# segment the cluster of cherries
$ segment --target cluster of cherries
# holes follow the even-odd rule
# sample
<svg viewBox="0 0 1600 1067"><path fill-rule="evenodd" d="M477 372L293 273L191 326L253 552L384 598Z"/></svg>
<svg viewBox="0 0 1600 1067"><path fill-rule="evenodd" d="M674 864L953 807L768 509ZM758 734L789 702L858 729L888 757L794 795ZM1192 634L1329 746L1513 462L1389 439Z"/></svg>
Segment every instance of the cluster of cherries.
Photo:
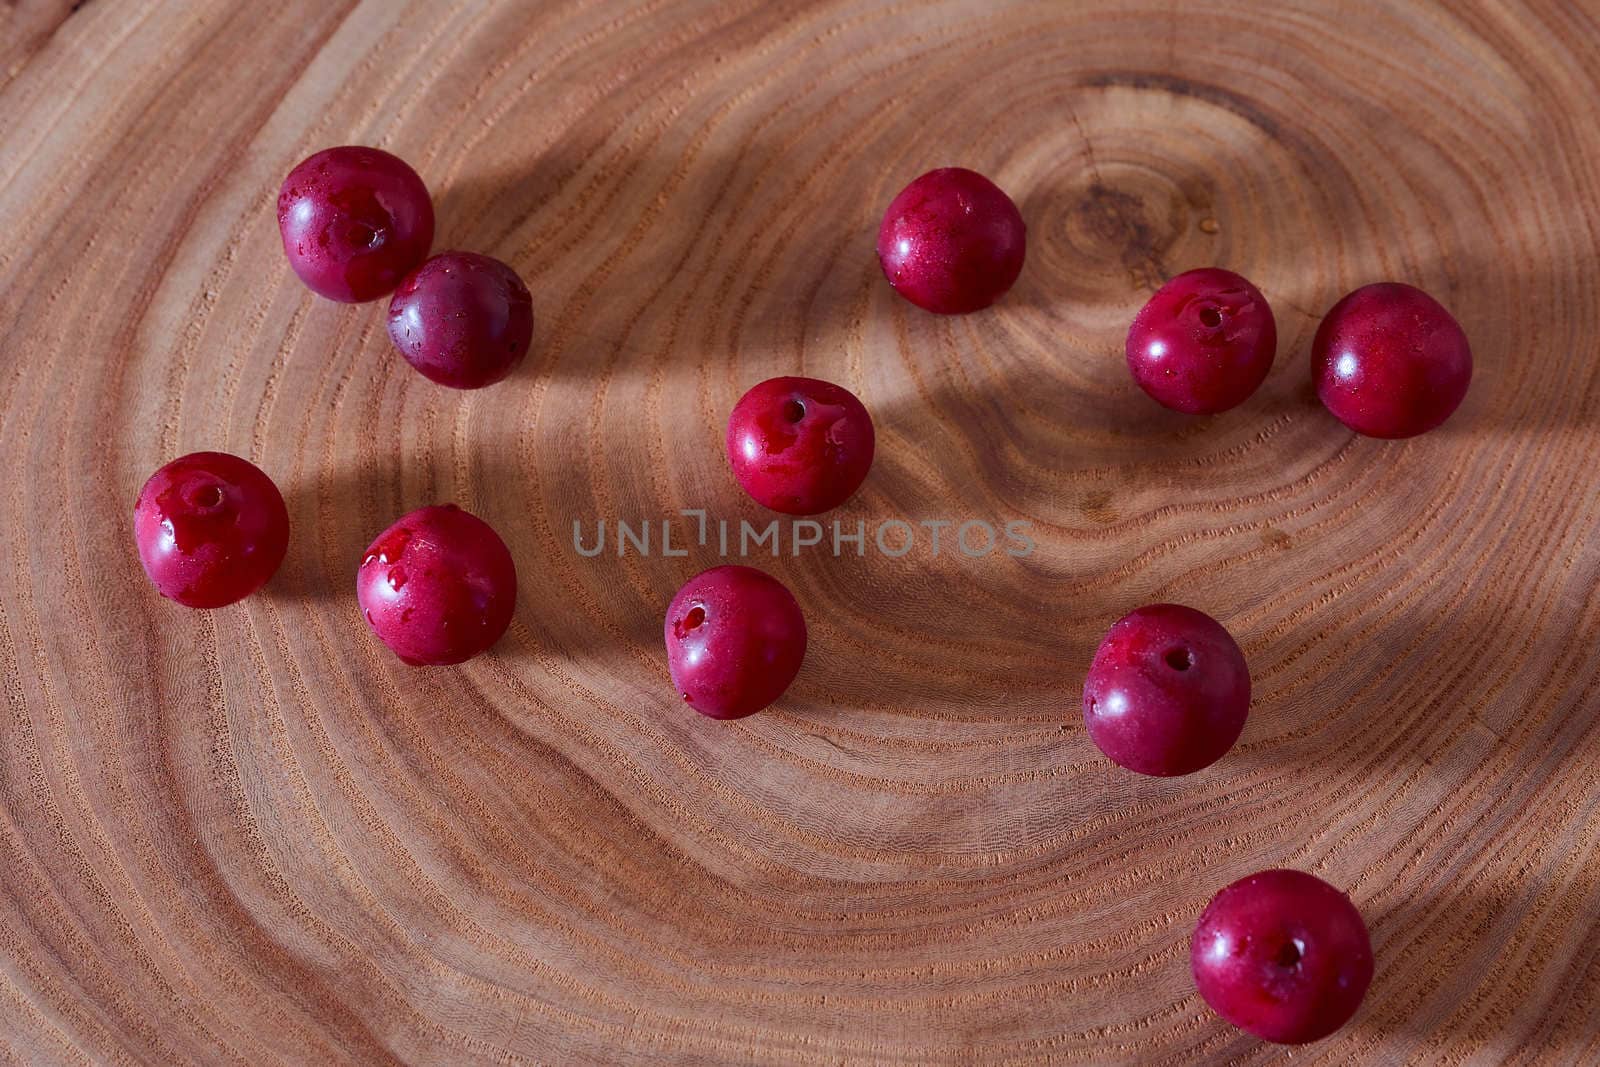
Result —
<svg viewBox="0 0 1600 1067"><path fill-rule="evenodd" d="M488 256L450 251L427 259L435 229L429 191L406 163L377 149L341 146L312 155L286 177L277 205L281 236L292 268L312 290L331 299L360 303L392 292L388 330L397 350L426 377L448 386L474 389L504 379L528 353L533 327L531 297L512 268ZM1355 1014L1373 974L1366 924L1344 893L1305 872L1269 869L1223 888L1204 911L1191 941L1192 974L1203 999L1232 1023L1270 1041L1299 1044L1329 1035ZM1193 608L1163 603L1139 608L1113 625L1092 660L1082 696L1087 733L1106 756L1129 770L1158 777L1193 773L1219 760L1241 736L1250 705L1251 679L1241 648L1223 625ZM357 571L357 600L375 634L407 664L461 663L494 645L510 624L516 596L516 569L505 543L486 522L449 504L413 510L377 536ZM1461 328L1440 304L1410 285L1383 284L1358 289L1332 307L1313 339L1312 371L1321 402L1352 430L1374 437L1406 438L1439 426L1463 400L1471 375L1471 353ZM232 603L260 588L280 566L289 540L284 499L268 476L241 457L206 451L175 459L150 477L136 503L136 534L143 567L163 596L205 609ZM803 666L808 631L800 605L782 582L753 567L719 565L681 586L667 609L664 634L671 680L687 705L713 719L742 719L778 701ZM1213 414L1239 405L1263 383L1276 356L1277 330L1269 304L1253 284L1226 270L1202 268L1173 277L1137 314L1125 350L1133 378L1157 403L1185 413ZM889 284L915 305L939 315L986 308L1009 290L1024 265L1027 229L1013 201L989 180L967 169L947 168L924 174L893 199L878 231L877 252ZM816 515L845 503L865 480L875 452L872 417L852 392L826 381L784 376L757 384L733 408L726 431L727 455L737 482L761 505L791 515Z"/></svg>

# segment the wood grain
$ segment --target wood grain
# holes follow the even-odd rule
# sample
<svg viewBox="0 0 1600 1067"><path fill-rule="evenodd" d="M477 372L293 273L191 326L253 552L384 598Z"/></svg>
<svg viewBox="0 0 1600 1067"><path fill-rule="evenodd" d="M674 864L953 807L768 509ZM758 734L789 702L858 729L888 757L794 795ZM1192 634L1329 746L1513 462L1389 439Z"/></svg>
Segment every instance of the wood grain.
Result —
<svg viewBox="0 0 1600 1067"><path fill-rule="evenodd" d="M1600 501L1600 15L1591 3L697 2L28 3L0 5L0 575L0 1061L19 1063L1280 1063L1283 1056L1216 1021L1191 990L1186 938L1211 892L1254 868L1292 864L1346 887L1372 924L1379 970L1365 1009L1343 1034L1294 1055L1315 1064L1582 1063L1600 1059L1600 540L1592 531ZM778 372L825 376L857 391L878 420L878 466L841 518L1027 520L1039 547L1030 558L788 556L764 563L793 587L813 625L807 668L779 708L737 725L700 720L672 699L659 640L659 614L680 582L715 556L583 559L571 547L573 519L670 517L683 507L757 520L721 459L721 421L743 388ZM432 387L389 351L380 310L314 300L284 265L272 208L279 178L311 150L343 142L378 144L412 161L437 195L440 243L507 258L536 293L536 353L509 383L471 396ZM1131 606L1165 598L1211 610L1241 638L1258 694L1241 746L1218 766L1183 781L1137 779L1097 757L1076 710L1083 669L1103 629ZM511 544L523 578L516 622L495 652L459 669L406 670L371 639L354 608L353 574L367 540L405 509L451 499L489 519ZM1467 405L1441 432L1405 444L1356 439L1316 405L1307 376L1316 318L1347 288L1386 277L1426 286L1459 314L1479 360ZM197 448L245 454L284 487L295 531L286 566L261 595L216 613L186 612L155 596L132 554L130 501L151 469ZM1162 277L1214 262L1254 278L1278 310L1282 349L1268 385L1240 410L1198 422L1160 411L1135 391L1119 355L1128 318ZM918 313L886 288L871 252L878 212L904 181L950 162L986 171L1017 198L1030 227L1030 261L1014 293L990 312L949 320Z"/></svg>

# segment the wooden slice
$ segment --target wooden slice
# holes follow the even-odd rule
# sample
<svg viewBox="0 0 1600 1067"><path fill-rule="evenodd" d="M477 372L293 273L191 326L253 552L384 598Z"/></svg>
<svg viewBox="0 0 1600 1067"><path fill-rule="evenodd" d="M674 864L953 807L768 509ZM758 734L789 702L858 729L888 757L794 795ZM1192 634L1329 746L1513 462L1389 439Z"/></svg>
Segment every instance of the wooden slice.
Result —
<svg viewBox="0 0 1600 1067"><path fill-rule="evenodd" d="M1582 3L772 2L20 2L0 8L0 933L0 1060L18 1063L1271 1064L1284 1055L1220 1022L1194 994L1186 956L1193 922L1216 889L1260 867L1297 866L1346 889L1371 924L1378 973L1361 1014L1297 1064L1600 1062L1600 538L1600 17ZM862 492L825 522L954 522L904 555L815 548L752 560L790 585L811 622L807 665L777 707L737 724L702 720L671 691L661 641L661 612L682 580L724 559L679 510L765 526L723 459L723 420L744 389L777 373L825 377L857 392L876 418L879 459ZM383 302L351 308L312 297L286 267L273 214L279 180L310 152L342 142L380 145L413 163L437 199L437 244L505 258L534 291L535 352L507 383L470 395L431 385L389 348ZM1079 686L1100 635L1129 608L1166 599L1205 609L1235 632L1254 670L1255 709L1236 750L1184 780L1142 779L1103 760L1082 730ZM449 500L492 522L515 554L522 581L513 628L492 652L457 669L406 669L363 626L353 592L361 550L403 511ZM1441 431L1405 443L1357 439L1315 402L1308 351L1320 314L1349 288L1387 278L1426 287L1464 324L1478 361L1467 403ZM150 471L201 448L245 455L278 481L294 524L287 562L262 593L228 609L195 613L158 598L133 554L131 502ZM1128 320L1162 278L1213 263L1245 274L1272 300L1282 340L1268 384L1238 410L1195 420L1158 409L1131 382L1121 351ZM984 172L1015 197L1029 226L1029 261L1014 291L990 311L949 319L922 313L889 290L872 253L880 211L918 173L954 163ZM1033 553L964 555L951 539L966 521L1026 524ZM576 552L600 518L656 525L651 555ZM659 523L673 518L680 557L660 554Z"/></svg>

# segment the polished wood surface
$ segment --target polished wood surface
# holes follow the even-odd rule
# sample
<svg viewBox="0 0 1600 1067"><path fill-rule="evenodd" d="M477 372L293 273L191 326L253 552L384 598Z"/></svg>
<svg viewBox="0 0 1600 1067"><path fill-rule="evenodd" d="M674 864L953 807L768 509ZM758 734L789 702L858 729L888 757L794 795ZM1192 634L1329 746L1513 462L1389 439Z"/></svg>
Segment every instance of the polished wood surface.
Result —
<svg viewBox="0 0 1600 1067"><path fill-rule="evenodd" d="M0 1063L1280 1063L1284 1054L1223 1025L1192 991L1186 939L1213 891L1262 866L1303 867L1345 888L1370 920L1379 968L1365 1008L1344 1032L1293 1057L1317 1064L1600 1063L1600 537L1600 108L1600 13L1588 3L738 2L0 3L0 791ZM832 518L1029 522L1031 557L806 552L761 562L791 585L812 623L807 666L776 709L731 725L689 714L667 681L659 618L676 586L717 554L581 557L572 523L667 518L686 508L765 523L726 471L721 424L745 387L780 372L832 378L860 395L878 421L879 459L862 493ZM273 217L277 182L310 151L358 141L411 160L437 198L438 244L502 256L530 282L538 317L534 355L508 383L471 395L431 386L389 350L382 304L344 307L311 297L286 268ZM1100 759L1081 728L1078 687L1099 635L1127 609L1158 599L1205 608L1236 632L1253 668L1257 699L1240 746L1216 767L1179 781L1138 778ZM458 669L407 670L372 638L354 606L354 572L367 541L405 509L456 501L497 526L521 568L517 619L495 651ZM1317 317L1348 288L1387 277L1425 286L1456 312L1474 343L1478 372L1465 406L1442 431L1403 444L1356 439L1315 403L1307 364ZM158 599L133 555L130 505L143 478L174 455L206 448L244 454L278 480L294 522L288 560L263 593L223 611L192 612ZM1120 350L1128 319L1164 276L1209 263L1243 272L1273 301L1282 341L1271 379L1243 408L1201 421L1160 411L1131 384ZM954 162L988 173L1020 203L1031 237L1025 274L997 308L953 320L922 314L891 293L871 250L881 207L912 176Z"/></svg>

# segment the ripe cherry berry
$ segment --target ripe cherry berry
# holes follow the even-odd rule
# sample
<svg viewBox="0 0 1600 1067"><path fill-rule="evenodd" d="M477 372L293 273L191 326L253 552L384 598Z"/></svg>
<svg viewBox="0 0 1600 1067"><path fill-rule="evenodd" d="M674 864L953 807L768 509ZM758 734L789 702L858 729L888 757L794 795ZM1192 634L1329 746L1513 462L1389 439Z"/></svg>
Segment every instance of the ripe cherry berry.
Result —
<svg viewBox="0 0 1600 1067"><path fill-rule="evenodd" d="M1469 343L1461 327L1445 308L1422 290L1398 282L1363 286L1344 297L1325 316L1313 340L1313 376L1320 401L1346 426L1365 436L1394 439L1416 436L1440 426L1461 405L1470 384L1473 364Z"/></svg>
<svg viewBox="0 0 1600 1067"><path fill-rule="evenodd" d="M222 452L198 452L175 459L155 472L144 485L135 504L135 531L139 555L146 574L162 595L192 608L212 608L234 603L263 586L278 569L286 553L289 535L288 512L279 490L266 474L244 459Z"/></svg>
<svg viewBox="0 0 1600 1067"><path fill-rule="evenodd" d="M854 494L867 476L874 454L875 436L871 416L856 396L844 388L825 381L799 377L780 377L761 382L742 396L731 413L726 432L727 453L737 481L754 500L771 509L792 515L813 515L836 508Z"/></svg>
<svg viewBox="0 0 1600 1067"><path fill-rule="evenodd" d="M1107 757L1127 769L1153 776L1182 776L1210 765L1230 749L1242 732L1250 704L1250 676L1242 651L1227 630L1205 613L1180 605L1160 604L1139 608L1115 623L1097 650L1084 687L1083 712L1090 737Z"/></svg>
<svg viewBox="0 0 1600 1067"><path fill-rule="evenodd" d="M407 514L382 533L368 549L357 575L358 599L366 620L380 639L406 663L414 665L446 665L460 663L491 647L504 633L512 617L516 594L516 571L506 544L487 523L452 504L422 508Z"/></svg>
<svg viewBox="0 0 1600 1067"><path fill-rule="evenodd" d="M278 220L284 248L293 270L310 289L327 298L344 302L365 302L389 292L426 257L434 236L434 211L427 189L418 175L402 160L376 148L345 145L320 151L297 165L284 180L278 199Z"/></svg>
<svg viewBox="0 0 1600 1067"><path fill-rule="evenodd" d="M1358 910L1341 891L1308 873L1281 869L1259 872L1231 884L1216 895L1202 914L1191 941L1191 967L1197 990L1212 1009L1234 1025L1270 1042L1298 1045L1318 1040L1338 1030L1356 1013L1373 975L1374 961L1367 928Z"/></svg>
<svg viewBox="0 0 1600 1067"><path fill-rule="evenodd" d="M1026 225L1012 200L986 177L964 168L943 168L922 175L901 191L889 205L878 232L877 252L883 272L899 294L925 310L942 314L966 313L988 307L1007 292L1021 273L1026 251Z"/></svg>
<svg viewBox="0 0 1600 1067"><path fill-rule="evenodd" d="M388 329L392 342L412 366L434 382L460 389L474 389L498 382L510 374L528 352L534 327L531 293L509 265L486 255L451 251L430 258L402 281L390 304Z"/></svg>
<svg viewBox="0 0 1600 1067"><path fill-rule="evenodd" d="M806 624L795 598L780 581L752 567L727 565L701 572L682 586L669 605L664 630L670 675L681 697L698 712L714 719L736 719L751 715L778 700L796 676L804 659L807 635Z"/></svg>
<svg viewBox="0 0 1600 1067"><path fill-rule="evenodd" d="M1178 274L1158 290L1135 317L1126 340L1126 359L1135 380L1150 397L1169 409L1192 414L1214 414L1239 405L1257 390L1271 369L1277 345L1276 321L1265 298L1248 280L1224 269L1206 268Z"/></svg>

